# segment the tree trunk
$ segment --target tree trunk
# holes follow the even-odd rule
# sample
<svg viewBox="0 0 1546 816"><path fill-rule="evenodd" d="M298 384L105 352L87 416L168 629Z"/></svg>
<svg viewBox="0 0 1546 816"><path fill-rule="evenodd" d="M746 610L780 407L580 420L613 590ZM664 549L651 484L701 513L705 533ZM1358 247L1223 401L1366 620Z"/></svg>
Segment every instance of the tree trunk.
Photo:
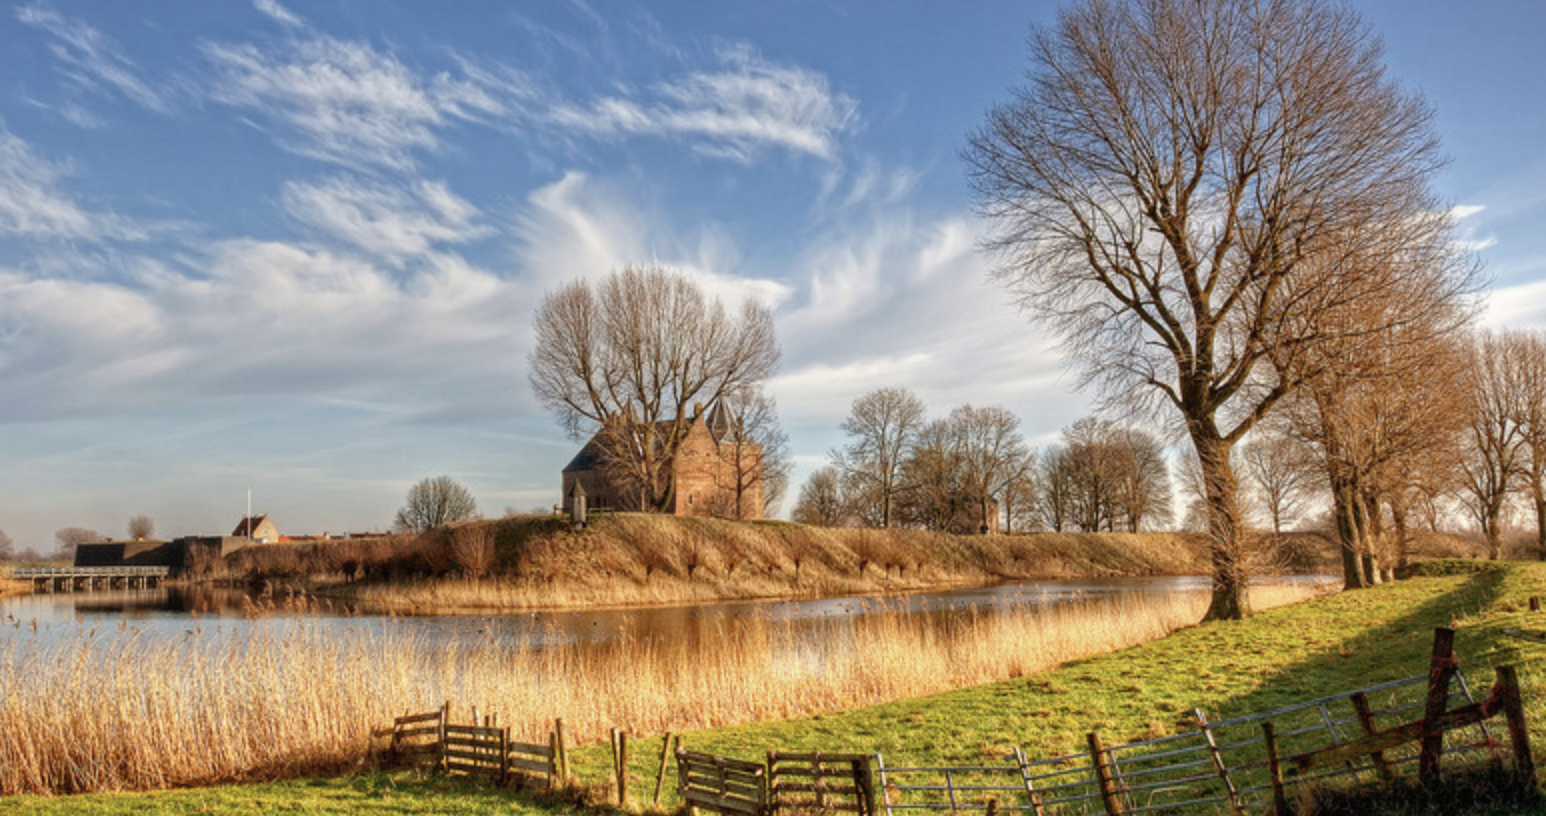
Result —
<svg viewBox="0 0 1546 816"><path fill-rule="evenodd" d="M1395 528L1394 567L1398 570L1404 570L1407 565L1409 554L1409 536L1407 522L1407 511L1403 501L1393 502L1391 506L1393 523Z"/></svg>
<svg viewBox="0 0 1546 816"><path fill-rule="evenodd" d="M1344 579L1344 589L1361 589L1370 586L1362 556L1363 548L1364 525L1362 519L1364 508L1356 487L1340 467L1333 467L1330 475L1333 497L1333 515L1337 530L1341 550Z"/></svg>
<svg viewBox="0 0 1546 816"><path fill-rule="evenodd" d="M1538 480L1533 487L1533 494L1537 524L1537 536L1538 556L1542 561L1546 561L1546 490L1543 490Z"/></svg>
<svg viewBox="0 0 1546 816"><path fill-rule="evenodd" d="M1365 532L1362 552L1365 577L1371 585L1377 585L1382 583L1379 548L1383 545L1385 537L1379 499L1371 491L1363 496L1364 506Z"/></svg>
<svg viewBox="0 0 1546 816"><path fill-rule="evenodd" d="M1201 467L1208 510L1208 526L1213 585L1211 603L1203 620L1241 620L1250 614L1248 591L1249 580L1245 567L1237 499L1237 485L1230 461L1230 446L1216 434L1194 427L1192 435Z"/></svg>

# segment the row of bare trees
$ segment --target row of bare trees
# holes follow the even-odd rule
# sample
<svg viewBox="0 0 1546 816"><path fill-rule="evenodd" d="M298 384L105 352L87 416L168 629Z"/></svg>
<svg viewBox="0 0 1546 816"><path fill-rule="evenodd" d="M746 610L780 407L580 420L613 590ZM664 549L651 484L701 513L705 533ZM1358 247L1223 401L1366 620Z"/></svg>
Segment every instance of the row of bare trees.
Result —
<svg viewBox="0 0 1546 816"><path fill-rule="evenodd" d="M858 398L841 426L849 442L831 454L833 466L816 471L802 490L793 514L796 521L827 526L912 527L958 532L1035 530L1128 531L1166 527L1171 519L1169 468L1162 443L1149 433L1102 419L1084 419L1063 431L1063 441L1037 457L1019 432L1020 419L1003 407L962 405L944 417L928 420L923 402L905 388L882 388Z"/></svg>
<svg viewBox="0 0 1546 816"><path fill-rule="evenodd" d="M1003 407L962 405L943 418L928 420L923 402L905 388L882 388L858 398L842 425L849 443L832 453L833 466L815 472L802 490L793 514L796 521L831 526L850 524L882 528L902 526L975 533L996 527L1000 504L1016 484L1028 484L1027 473L1034 468L1034 459L1019 430L1020 419Z"/></svg>

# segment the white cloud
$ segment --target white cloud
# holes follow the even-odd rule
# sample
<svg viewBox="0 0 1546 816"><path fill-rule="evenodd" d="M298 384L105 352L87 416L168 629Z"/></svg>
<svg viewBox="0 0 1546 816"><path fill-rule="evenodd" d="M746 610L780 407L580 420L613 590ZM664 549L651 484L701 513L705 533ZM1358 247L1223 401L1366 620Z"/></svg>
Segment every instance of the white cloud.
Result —
<svg viewBox="0 0 1546 816"><path fill-rule="evenodd" d="M282 201L287 212L299 222L342 240L360 250L398 266L432 251L437 245L463 243L488 236L493 230L480 223L480 212L475 206L454 194L444 182L420 180L403 185L392 185L346 176L336 176L319 183L286 182Z"/></svg>
<svg viewBox="0 0 1546 816"><path fill-rule="evenodd" d="M1486 296L1484 321L1490 326L1523 329L1541 330L1546 329L1546 280L1538 280L1541 273L1546 272L1546 268L1537 268L1529 276L1531 282L1491 290ZM1541 267L1546 267L1546 264L1536 264Z"/></svg>
<svg viewBox="0 0 1546 816"><path fill-rule="evenodd" d="M275 0L253 0L254 8L275 21L287 27L298 28L304 25L302 20Z"/></svg>
<svg viewBox="0 0 1546 816"><path fill-rule="evenodd" d="M171 107L167 94L153 87L140 78L135 63L122 54L116 45L91 26L79 20L68 18L45 5L36 4L20 7L17 11L17 20L46 32L56 38L50 49L63 65L60 70L71 81L82 88L98 92L115 91L143 108L162 113L168 112Z"/></svg>
<svg viewBox="0 0 1546 816"><path fill-rule="evenodd" d="M120 280L78 280L42 277L0 269L0 380L8 384L0 395L0 420L121 413L149 406L208 405L234 399L291 400L298 406L341 397L391 403L401 415L439 411L481 382L520 381L522 322L531 302L524 288L448 255L432 256L401 282L359 257L279 243L241 239L220 242L188 264L195 272L144 260Z"/></svg>
<svg viewBox="0 0 1546 816"><path fill-rule="evenodd" d="M554 106L547 116L554 125L600 137L644 135L683 138L699 152L747 163L768 147L830 159L836 157L836 138L855 123L857 104L849 97L831 92L825 77L805 69L770 63L745 46L721 51L718 71L698 71L629 95L604 97L582 105L563 103Z"/></svg>
<svg viewBox="0 0 1546 816"><path fill-rule="evenodd" d="M213 93L215 100L256 112L283 131L277 135L282 146L295 153L348 166L411 170L416 152L434 152L440 148L439 130L456 123L510 115L512 102L522 94L517 76L487 71L425 75L367 44L317 36L274 49L247 45L206 44L204 51L221 76Z"/></svg>
<svg viewBox="0 0 1546 816"><path fill-rule="evenodd" d="M106 239L139 240L145 238L145 230L126 219L110 213L92 212L82 207L60 188L60 182L68 173L69 167L46 159L0 123L0 234L10 234L33 238L92 241Z"/></svg>

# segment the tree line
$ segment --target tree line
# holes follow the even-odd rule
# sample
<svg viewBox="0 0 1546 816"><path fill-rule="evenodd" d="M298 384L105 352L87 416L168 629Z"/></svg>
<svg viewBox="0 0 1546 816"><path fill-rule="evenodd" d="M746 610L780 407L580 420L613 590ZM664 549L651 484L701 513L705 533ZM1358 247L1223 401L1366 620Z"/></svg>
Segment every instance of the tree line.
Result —
<svg viewBox="0 0 1546 816"><path fill-rule="evenodd" d="M848 443L831 453L831 465L815 471L803 487L792 514L794 521L824 526L912 527L959 533L1035 531L1135 531L1167 528L1171 522L1169 470L1163 444L1149 432L1096 418L1084 419L1063 430L1063 441L1038 454L1024 440L1018 417L1004 407L961 405L942 418L928 419L924 404L907 388L881 388L857 399L842 424Z"/></svg>

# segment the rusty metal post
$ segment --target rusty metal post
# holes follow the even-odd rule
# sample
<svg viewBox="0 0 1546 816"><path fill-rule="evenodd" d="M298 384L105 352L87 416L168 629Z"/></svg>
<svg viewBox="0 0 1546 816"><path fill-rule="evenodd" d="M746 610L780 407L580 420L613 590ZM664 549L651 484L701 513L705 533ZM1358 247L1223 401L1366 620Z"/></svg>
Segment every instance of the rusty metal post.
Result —
<svg viewBox="0 0 1546 816"><path fill-rule="evenodd" d="M1429 786L1438 782L1440 773L1440 763L1443 747L1443 732L1439 724L1446 710L1450 681L1455 672L1456 664L1453 655L1454 630L1440 627L1436 628L1430 663L1428 688L1423 721L1421 727L1421 751L1419 761L1419 778L1422 785Z"/></svg>

